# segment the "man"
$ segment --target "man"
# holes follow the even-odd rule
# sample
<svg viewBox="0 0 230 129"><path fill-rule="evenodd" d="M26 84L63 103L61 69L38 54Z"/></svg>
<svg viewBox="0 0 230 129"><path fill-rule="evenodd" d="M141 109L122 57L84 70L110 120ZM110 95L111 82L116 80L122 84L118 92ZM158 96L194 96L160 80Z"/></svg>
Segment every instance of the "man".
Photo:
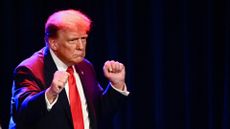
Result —
<svg viewBox="0 0 230 129"><path fill-rule="evenodd" d="M110 82L105 92L100 86L96 79L95 72L91 63L84 58L85 57L86 41L90 27L91 22L89 18L79 11L70 9L59 11L51 15L48 19L45 26L45 37L46 47L35 53L29 58L25 60L17 66L14 72L14 78L12 90L11 113L10 128L23 129L99 129L103 128L103 120L109 120L121 106L126 99L129 93L127 90L125 82L125 68L123 64L116 61L106 61L103 68L104 75Z"/></svg>

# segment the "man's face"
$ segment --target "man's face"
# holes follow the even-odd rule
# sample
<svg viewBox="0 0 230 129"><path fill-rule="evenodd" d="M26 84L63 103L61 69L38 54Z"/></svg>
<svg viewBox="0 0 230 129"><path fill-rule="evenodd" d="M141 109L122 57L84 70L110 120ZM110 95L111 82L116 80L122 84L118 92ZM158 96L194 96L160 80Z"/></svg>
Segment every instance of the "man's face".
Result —
<svg viewBox="0 0 230 129"><path fill-rule="evenodd" d="M68 29L70 30L60 30L59 29L57 38L49 40L51 49L52 49L59 59L60 59L68 66L76 64L80 62L84 59L86 52L85 53L86 47L86 40L88 36L86 32L82 32L80 33L76 31L72 30Z"/></svg>

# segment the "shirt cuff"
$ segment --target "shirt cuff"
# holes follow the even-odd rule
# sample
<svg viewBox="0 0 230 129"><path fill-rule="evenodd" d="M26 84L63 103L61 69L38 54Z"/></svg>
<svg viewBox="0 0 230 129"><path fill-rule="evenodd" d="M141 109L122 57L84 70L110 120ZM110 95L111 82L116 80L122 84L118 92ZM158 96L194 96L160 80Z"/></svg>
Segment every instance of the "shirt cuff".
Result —
<svg viewBox="0 0 230 129"><path fill-rule="evenodd" d="M46 94L47 94L47 90L45 93L45 99L47 107L47 110L50 111L55 103L56 103L58 99L58 94L57 96L55 100L54 99L53 103L51 103L49 102Z"/></svg>
<svg viewBox="0 0 230 129"><path fill-rule="evenodd" d="M111 83L110 81L110 83L111 87L115 90L122 94L123 95L128 96L130 92L128 90L127 92L127 87L125 83L124 88L124 90L121 90L114 87Z"/></svg>

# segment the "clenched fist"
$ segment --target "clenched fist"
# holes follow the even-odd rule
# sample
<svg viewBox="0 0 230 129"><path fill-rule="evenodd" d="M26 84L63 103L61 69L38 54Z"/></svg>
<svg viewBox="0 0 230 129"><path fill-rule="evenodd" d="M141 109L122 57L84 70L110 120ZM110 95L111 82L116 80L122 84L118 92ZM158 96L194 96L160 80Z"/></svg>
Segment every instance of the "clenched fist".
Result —
<svg viewBox="0 0 230 129"><path fill-rule="evenodd" d="M53 79L51 85L47 90L46 94L49 101L51 104L54 101L57 96L63 89L68 79L69 73L64 71L56 71L54 74Z"/></svg>
<svg viewBox="0 0 230 129"><path fill-rule="evenodd" d="M111 82L114 87L118 89L123 90L125 83L125 66L121 63L117 61L113 61L113 60L111 61L106 61L104 64L103 70L104 72L104 76Z"/></svg>

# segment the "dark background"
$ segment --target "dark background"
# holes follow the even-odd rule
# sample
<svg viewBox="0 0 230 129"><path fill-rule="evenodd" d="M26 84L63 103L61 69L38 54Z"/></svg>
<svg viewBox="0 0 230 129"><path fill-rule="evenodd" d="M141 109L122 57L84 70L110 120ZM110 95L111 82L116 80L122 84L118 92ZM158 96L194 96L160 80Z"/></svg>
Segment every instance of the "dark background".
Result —
<svg viewBox="0 0 230 129"><path fill-rule="evenodd" d="M9 119L10 102L12 78L13 69L24 59L28 57L34 52L44 46L43 38L45 21L50 14L61 9L66 9L71 8L78 9L87 14L93 20L93 26L88 40L87 57L94 65L98 75L98 79L104 87L107 83L103 76L102 69L103 63L107 60L114 59L124 63L127 71L126 80L129 91L131 92L129 102L115 118L113 122L115 129L230 129L230 44L230 0L122 0L17 0L1 0L0 7L0 20L1 30L0 47L1 51L0 56L1 61L0 66L0 118L3 129L7 128Z"/></svg>

